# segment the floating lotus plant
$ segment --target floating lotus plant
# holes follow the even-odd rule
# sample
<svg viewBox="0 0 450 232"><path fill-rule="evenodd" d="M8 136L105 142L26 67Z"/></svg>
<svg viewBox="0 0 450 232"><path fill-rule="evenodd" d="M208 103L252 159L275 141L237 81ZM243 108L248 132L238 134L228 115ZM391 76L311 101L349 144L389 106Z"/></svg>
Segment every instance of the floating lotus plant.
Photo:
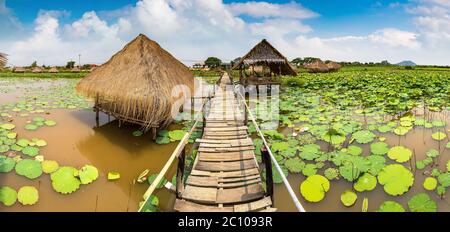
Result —
<svg viewBox="0 0 450 232"><path fill-rule="evenodd" d="M372 131L365 130L361 130L361 131L354 132L352 136L358 143L363 144L369 143L373 141L376 136L376 135L371 132Z"/></svg>
<svg viewBox="0 0 450 232"><path fill-rule="evenodd" d="M59 169L59 165L56 161L50 160L45 160L41 162L42 169L44 173L49 174L50 174L58 170Z"/></svg>
<svg viewBox="0 0 450 232"><path fill-rule="evenodd" d="M424 189L431 191L436 189L437 185L438 182L436 178L432 177L428 177L424 180L423 185Z"/></svg>
<svg viewBox="0 0 450 232"><path fill-rule="evenodd" d="M347 190L342 193L340 198L343 205L347 207L354 205L357 199L357 194L350 190Z"/></svg>
<svg viewBox="0 0 450 232"><path fill-rule="evenodd" d="M388 152L388 156L389 158L398 162L401 163L408 161L411 157L412 155L412 151L409 149L405 147L401 146L394 146L396 147L392 147Z"/></svg>
<svg viewBox="0 0 450 232"><path fill-rule="evenodd" d="M26 177L30 179L35 179L42 175L42 169L41 164L39 161L28 159L23 159L16 164L15 169L16 173L19 175Z"/></svg>
<svg viewBox="0 0 450 232"><path fill-rule="evenodd" d="M84 165L78 172L78 176L81 182L81 184L87 184L91 183L97 179L99 175L97 168L91 165Z"/></svg>
<svg viewBox="0 0 450 232"><path fill-rule="evenodd" d="M17 198L17 192L13 188L6 186L2 186L4 187L0 187L0 202L1 202L6 206L11 206L16 202Z"/></svg>
<svg viewBox="0 0 450 232"><path fill-rule="evenodd" d="M421 193L414 195L408 202L408 206L411 212L436 212L437 210L437 205L435 201L431 199L429 195L425 193Z"/></svg>
<svg viewBox="0 0 450 232"><path fill-rule="evenodd" d="M329 180L324 177L320 175L312 175L307 178L300 186L300 190L301 194L307 201L312 202L318 202L322 200L325 196L325 193L329 191L330 185Z"/></svg>
<svg viewBox="0 0 450 232"><path fill-rule="evenodd" d="M361 177L359 177L357 182L353 185L354 189L359 192L368 191L374 190L377 184L377 178L374 176L368 173L364 173Z"/></svg>
<svg viewBox="0 0 450 232"><path fill-rule="evenodd" d="M381 142L371 143L370 148L371 152L376 155L382 155L386 154L389 150L389 145L383 142Z"/></svg>
<svg viewBox="0 0 450 232"><path fill-rule="evenodd" d="M378 210L378 212L405 212L405 210L402 205L394 201L384 201L380 206Z"/></svg>
<svg viewBox="0 0 450 232"><path fill-rule="evenodd" d="M78 172L78 170L77 169L72 167L65 166L60 168L55 172L54 171L51 175L52 185L55 191L56 191L63 194L68 194L74 192L79 188L81 183L79 179L75 177Z"/></svg>
<svg viewBox="0 0 450 232"><path fill-rule="evenodd" d="M399 164L391 164L384 167L378 175L378 181L384 188L385 192L391 195L396 196L401 195L408 191L411 186L412 186L414 181L414 177L412 173L407 169L403 166Z"/></svg>
<svg viewBox="0 0 450 232"><path fill-rule="evenodd" d="M444 140L447 136L445 133L441 132L437 132L433 134L432 133L432 138L435 140L439 141Z"/></svg>
<svg viewBox="0 0 450 232"><path fill-rule="evenodd" d="M17 196L17 200L23 205L32 205L36 204L39 198L38 190L35 187L31 186L22 186L18 191Z"/></svg>

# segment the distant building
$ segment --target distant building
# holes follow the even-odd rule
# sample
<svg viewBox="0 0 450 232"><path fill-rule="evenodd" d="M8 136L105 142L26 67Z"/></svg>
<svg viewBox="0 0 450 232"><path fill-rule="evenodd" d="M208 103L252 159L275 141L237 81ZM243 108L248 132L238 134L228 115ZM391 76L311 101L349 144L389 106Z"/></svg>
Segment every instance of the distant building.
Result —
<svg viewBox="0 0 450 232"><path fill-rule="evenodd" d="M15 67L13 70L14 73L25 73L26 71L26 69L22 67Z"/></svg>

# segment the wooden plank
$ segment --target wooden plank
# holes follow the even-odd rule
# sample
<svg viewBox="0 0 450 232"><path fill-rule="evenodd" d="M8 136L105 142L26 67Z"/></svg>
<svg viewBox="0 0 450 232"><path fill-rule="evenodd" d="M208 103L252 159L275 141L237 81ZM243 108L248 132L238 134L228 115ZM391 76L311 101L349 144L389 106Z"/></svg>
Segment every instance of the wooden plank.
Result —
<svg viewBox="0 0 450 232"><path fill-rule="evenodd" d="M253 144L253 142L251 138L241 139L223 139L217 140L207 139L201 138L203 139L196 139L197 144L198 143L202 143L219 144Z"/></svg>
<svg viewBox="0 0 450 232"><path fill-rule="evenodd" d="M237 182L223 183L219 183L218 187L221 188L234 188L239 187L246 186L254 184L261 184L261 180L262 179L258 178L257 179L241 181Z"/></svg>
<svg viewBox="0 0 450 232"><path fill-rule="evenodd" d="M224 189L219 189L217 192L217 198L216 203L223 204L232 204L248 202L254 200L260 199L260 198L264 197L265 194L261 184L255 184L253 185L249 185L244 187Z"/></svg>
<svg viewBox="0 0 450 232"><path fill-rule="evenodd" d="M217 132L220 131L224 132L227 131L235 131L246 130L244 131L248 130L248 127L246 126L241 126L237 127L233 127L219 128L211 128L205 127L205 131Z"/></svg>
<svg viewBox="0 0 450 232"><path fill-rule="evenodd" d="M260 178L260 174L258 172L257 174L244 176L236 177L219 177L219 182L222 183L226 183L235 182L251 180Z"/></svg>
<svg viewBox="0 0 450 232"><path fill-rule="evenodd" d="M219 178L218 177L202 176L193 176L191 175L187 178L186 183L186 184L194 186L212 187L216 187L219 186L219 181L218 183Z"/></svg>
<svg viewBox="0 0 450 232"><path fill-rule="evenodd" d="M174 210L180 212L233 212L234 208L232 207L221 207L198 204L184 200L181 200L177 199L174 206Z"/></svg>
<svg viewBox="0 0 450 232"><path fill-rule="evenodd" d="M195 167L193 168L197 170L210 171L235 171L249 169L257 167L256 162L253 160L245 160L241 161L223 162L211 162L199 161Z"/></svg>
<svg viewBox="0 0 450 232"><path fill-rule="evenodd" d="M272 205L272 202L270 197L266 197L257 201L247 203L243 204L235 205L233 206L234 210L234 212L251 212L256 211L263 210Z"/></svg>
<svg viewBox="0 0 450 232"><path fill-rule="evenodd" d="M203 136L203 138L208 139L213 139L217 140L222 139L243 139L248 138L248 135L244 134L246 135L231 135L215 136Z"/></svg>
<svg viewBox="0 0 450 232"><path fill-rule="evenodd" d="M217 195L217 188L195 187L197 186L186 185L185 189L182 194L182 198L185 199L193 201L199 203L204 203L211 204L216 203Z"/></svg>
<svg viewBox="0 0 450 232"><path fill-rule="evenodd" d="M241 151L243 152L238 152L218 153L213 153L199 152L198 157L199 157L199 161L237 161L242 160L253 159L254 157L254 152L252 151Z"/></svg>
<svg viewBox="0 0 450 232"><path fill-rule="evenodd" d="M245 146L241 147L219 147L215 148L201 147L197 150L200 152L227 152L240 151L244 151L253 150L256 148L253 146Z"/></svg>
<svg viewBox="0 0 450 232"><path fill-rule="evenodd" d="M215 176L223 178L243 177L248 176L259 174L259 170L256 168L252 168L254 169L250 169L235 171L219 173L221 172L214 172L197 170L193 170L191 171L191 175L204 176Z"/></svg>

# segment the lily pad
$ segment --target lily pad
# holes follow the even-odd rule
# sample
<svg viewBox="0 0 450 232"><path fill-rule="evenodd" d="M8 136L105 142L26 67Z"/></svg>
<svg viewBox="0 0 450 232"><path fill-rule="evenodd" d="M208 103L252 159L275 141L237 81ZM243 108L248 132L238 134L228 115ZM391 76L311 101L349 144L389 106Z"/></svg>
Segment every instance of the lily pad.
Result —
<svg viewBox="0 0 450 232"><path fill-rule="evenodd" d="M49 174L50 174L58 170L59 169L59 165L56 161L50 160L45 160L41 162L42 169L44 173Z"/></svg>
<svg viewBox="0 0 450 232"><path fill-rule="evenodd" d="M347 148L347 153L352 154L350 155L354 155L356 156L362 154L363 150L361 147L352 145Z"/></svg>
<svg viewBox="0 0 450 232"><path fill-rule="evenodd" d="M376 135L371 132L372 131L364 130L360 130L362 131L358 131L354 133L353 133L352 137L359 143L361 144L365 144L373 141L376 136Z"/></svg>
<svg viewBox="0 0 450 232"><path fill-rule="evenodd" d="M349 207L355 204L355 203L357 199L357 194L350 190L345 190L341 195L340 199L344 206Z"/></svg>
<svg viewBox="0 0 450 232"><path fill-rule="evenodd" d="M425 193L421 193L414 195L408 202L408 206L411 212L436 212L437 210L437 205L435 201L431 199L429 195Z"/></svg>
<svg viewBox="0 0 450 232"><path fill-rule="evenodd" d="M439 141L444 140L447 136L445 133L441 132L437 132L433 134L432 133L432 138L435 140Z"/></svg>
<svg viewBox="0 0 450 232"><path fill-rule="evenodd" d="M17 191L7 186L3 186L5 187L0 187L0 202L1 202L6 206L11 206L16 202L17 198Z"/></svg>
<svg viewBox="0 0 450 232"><path fill-rule="evenodd" d="M297 158L289 158L291 159L287 159L284 164L287 169L292 173L300 173L306 165L303 161Z"/></svg>
<svg viewBox="0 0 450 232"><path fill-rule="evenodd" d="M317 166L314 164L306 164L304 168L302 169L302 173L303 175L308 177L309 176L315 175L317 172Z"/></svg>
<svg viewBox="0 0 450 232"><path fill-rule="evenodd" d="M431 149L427 151L426 156L432 158L438 157L439 155L439 151L438 151L435 149Z"/></svg>
<svg viewBox="0 0 450 232"><path fill-rule="evenodd" d="M275 152L283 151L289 148L289 144L286 142L276 142L272 144L271 145L271 149L274 153Z"/></svg>
<svg viewBox="0 0 450 232"><path fill-rule="evenodd" d="M0 173L5 173L9 172L14 168L16 164L15 160L9 157L8 157L1 155L0 156Z"/></svg>
<svg viewBox="0 0 450 232"><path fill-rule="evenodd" d="M6 130L12 130L16 127L15 126L14 124L7 123L9 124L2 124L0 127L1 128L5 129Z"/></svg>
<svg viewBox="0 0 450 232"><path fill-rule="evenodd" d="M326 168L324 172L324 176L329 180L331 180L338 179L339 175L339 170L335 168Z"/></svg>
<svg viewBox="0 0 450 232"><path fill-rule="evenodd" d="M395 127L394 132L395 134L401 136L406 135L412 128L413 127L408 127L400 126L396 128Z"/></svg>
<svg viewBox="0 0 450 232"><path fill-rule="evenodd" d="M377 182L377 178L374 176L368 173L364 173L361 177L359 177L357 182L353 186L355 190L359 192L368 191L375 189Z"/></svg>
<svg viewBox="0 0 450 232"><path fill-rule="evenodd" d="M325 196L325 193L329 191L330 185L329 180L324 177L320 175L312 175L307 178L300 186L300 190L301 194L307 201L312 202L318 202L322 200Z"/></svg>
<svg viewBox="0 0 450 232"><path fill-rule="evenodd" d="M174 141L178 141L182 139L186 133L182 130L172 130L174 131L169 131L169 136L170 140Z"/></svg>
<svg viewBox="0 0 450 232"><path fill-rule="evenodd" d="M81 184L87 184L91 183L97 179L99 175L97 168L91 165L85 165L78 171L79 179L80 177Z"/></svg>
<svg viewBox="0 0 450 232"><path fill-rule="evenodd" d="M35 187L31 186L24 186L20 188L17 194L17 198L19 202L23 205L32 205L36 204L39 198L38 190Z"/></svg>
<svg viewBox="0 0 450 232"><path fill-rule="evenodd" d="M112 171L108 172L108 174L107 179L110 180L116 180L120 179L120 173Z"/></svg>
<svg viewBox="0 0 450 232"><path fill-rule="evenodd" d="M81 183L79 179L75 177L75 176L78 171L77 169L72 167L65 166L60 168L56 171L51 174L52 186L55 191L64 194L68 194L74 192L79 188Z"/></svg>
<svg viewBox="0 0 450 232"><path fill-rule="evenodd" d="M139 130L135 131L131 134L135 137L139 137L143 135L143 132Z"/></svg>
<svg viewBox="0 0 450 232"><path fill-rule="evenodd" d="M30 179L34 179L39 177L42 173L42 168L40 162L39 162L35 160L27 159L23 159L16 164L15 169L16 173L19 175L24 176Z"/></svg>
<svg viewBox="0 0 450 232"><path fill-rule="evenodd" d="M26 124L25 127L26 131L27 130L33 131L38 129L38 126L34 124Z"/></svg>
<svg viewBox="0 0 450 232"><path fill-rule="evenodd" d="M45 140L39 139L40 140L36 140L35 145L36 143L36 146L40 147L44 147L48 144L47 143Z"/></svg>
<svg viewBox="0 0 450 232"><path fill-rule="evenodd" d="M370 148L371 152L376 155L382 155L386 154L389 150L389 147L387 143L383 142L381 142L371 143Z"/></svg>
<svg viewBox="0 0 450 232"><path fill-rule="evenodd" d="M311 161L320 156L320 146L316 144L309 144L300 147L300 157L305 160Z"/></svg>
<svg viewBox="0 0 450 232"><path fill-rule="evenodd" d="M24 148L20 151L24 154L32 157L39 155L39 148L35 147L28 146Z"/></svg>
<svg viewBox="0 0 450 232"><path fill-rule="evenodd" d="M157 137L155 142L158 144L169 144L170 142L170 141L169 137Z"/></svg>
<svg viewBox="0 0 450 232"><path fill-rule="evenodd" d="M403 194L408 191L411 186L413 185L414 181L414 177L412 173L408 169L403 166L399 164L391 164L384 167L378 176L378 182L383 186L386 193L393 196L398 196Z"/></svg>
<svg viewBox="0 0 450 232"><path fill-rule="evenodd" d="M405 212L405 210L402 205L394 201L384 201L380 206L378 210L378 212Z"/></svg>
<svg viewBox="0 0 450 232"><path fill-rule="evenodd" d="M389 158L398 162L401 163L408 161L411 157L412 155L412 151L409 149L405 147L401 146L394 146L396 147L392 147L388 152L388 156Z"/></svg>
<svg viewBox="0 0 450 232"><path fill-rule="evenodd" d="M431 191L435 189L436 189L437 185L438 182L436 178L432 177L427 177L424 182L423 185L424 189Z"/></svg>
<svg viewBox="0 0 450 232"><path fill-rule="evenodd" d="M156 187L158 189L162 188L167 183L167 179L166 178L162 178L161 180ZM149 184L151 185L156 178L157 178L158 174L153 174L149 176L148 179L147 178Z"/></svg>
<svg viewBox="0 0 450 232"><path fill-rule="evenodd" d="M53 120L45 120L44 123L46 126L55 126L57 123Z"/></svg>

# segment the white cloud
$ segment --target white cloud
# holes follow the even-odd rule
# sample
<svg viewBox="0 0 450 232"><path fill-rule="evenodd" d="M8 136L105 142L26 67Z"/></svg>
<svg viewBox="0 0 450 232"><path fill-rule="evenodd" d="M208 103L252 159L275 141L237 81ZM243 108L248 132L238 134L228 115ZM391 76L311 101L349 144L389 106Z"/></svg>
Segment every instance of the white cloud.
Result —
<svg viewBox="0 0 450 232"><path fill-rule="evenodd" d="M287 18L305 19L320 16L317 13L305 8L300 4L295 2L291 2L286 4L274 4L266 2L260 2L250 1L252 2L238 3L231 3L228 7L234 15L247 15L260 18L276 17Z"/></svg>

